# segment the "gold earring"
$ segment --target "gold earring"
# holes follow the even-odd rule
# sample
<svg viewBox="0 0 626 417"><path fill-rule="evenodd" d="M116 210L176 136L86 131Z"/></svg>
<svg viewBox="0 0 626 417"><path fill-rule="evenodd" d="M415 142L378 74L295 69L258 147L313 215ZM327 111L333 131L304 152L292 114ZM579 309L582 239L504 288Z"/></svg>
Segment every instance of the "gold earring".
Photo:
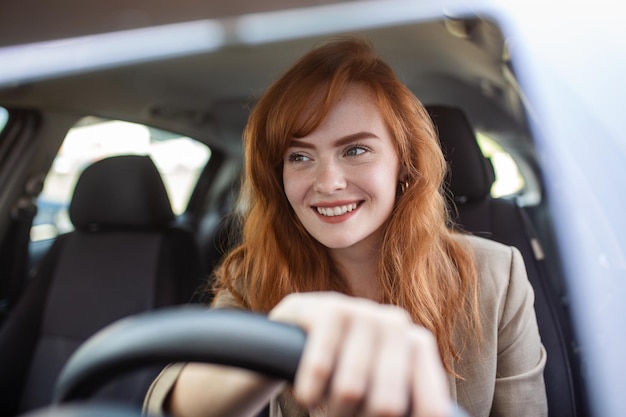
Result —
<svg viewBox="0 0 626 417"><path fill-rule="evenodd" d="M409 182L406 180L402 181L399 181L398 184L397 192L398 196L400 196L404 194L408 188L409 186Z"/></svg>

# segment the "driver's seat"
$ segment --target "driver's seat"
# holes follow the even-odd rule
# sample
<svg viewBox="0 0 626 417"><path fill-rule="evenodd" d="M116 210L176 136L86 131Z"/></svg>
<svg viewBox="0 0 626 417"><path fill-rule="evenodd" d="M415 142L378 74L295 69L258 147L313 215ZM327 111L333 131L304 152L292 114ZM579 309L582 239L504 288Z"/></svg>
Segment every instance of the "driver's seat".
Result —
<svg viewBox="0 0 626 417"><path fill-rule="evenodd" d="M463 230L518 248L523 256L529 280L534 290L536 315L542 342L547 352L547 361L544 373L550 417L584 416L586 412L586 405L577 355L572 344L574 337L565 309L557 292L550 283L543 255L536 250L540 245L525 208L519 206L515 200L490 197L490 190L494 180L493 168L489 160L484 157L477 143L474 131L464 112L459 108L440 105L429 105L428 110L437 128L443 152L450 167L450 174L447 180L454 201L450 202L454 219Z"/></svg>
<svg viewBox="0 0 626 417"><path fill-rule="evenodd" d="M80 344L102 327L123 317L159 307L188 302L200 278L199 252L193 234L173 226L174 217L169 199L159 173L149 156L124 155L101 160L86 168L76 186L69 212L75 231L59 237L43 260L32 282L3 326L0 334L0 416L14 415L50 403L54 384L65 362ZM140 404L153 374L145 372L105 389L100 398L113 398Z"/></svg>

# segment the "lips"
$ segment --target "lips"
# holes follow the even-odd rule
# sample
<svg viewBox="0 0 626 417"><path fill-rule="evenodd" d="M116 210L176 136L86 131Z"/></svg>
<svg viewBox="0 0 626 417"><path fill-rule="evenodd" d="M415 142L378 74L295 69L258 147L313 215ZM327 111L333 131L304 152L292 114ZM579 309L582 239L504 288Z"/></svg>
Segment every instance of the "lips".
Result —
<svg viewBox="0 0 626 417"><path fill-rule="evenodd" d="M343 215L352 211L356 209L358 205L357 203L351 203L349 204L323 207L319 206L315 206L315 208L320 215L327 217L334 217Z"/></svg>

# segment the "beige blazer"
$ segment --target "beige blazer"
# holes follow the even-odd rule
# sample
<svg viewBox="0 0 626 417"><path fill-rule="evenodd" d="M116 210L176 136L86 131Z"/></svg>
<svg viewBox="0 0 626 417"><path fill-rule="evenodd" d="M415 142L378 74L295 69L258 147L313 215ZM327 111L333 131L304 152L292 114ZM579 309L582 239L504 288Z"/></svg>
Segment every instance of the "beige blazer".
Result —
<svg viewBox="0 0 626 417"><path fill-rule="evenodd" d="M449 375L449 384L452 398L472 416L540 417L547 415L547 403L543 378L546 354L539 337L533 305L534 295L527 278L523 260L517 249L476 237L464 236L473 248L479 276L479 305L483 328L483 338L480 346L476 343L468 347L461 360L455 364L455 371L464 377L463 381ZM163 370L153 383L145 399L144 410L155 415L162 414L165 400L185 364L172 364ZM270 417L308 417L308 411L298 405L286 390L270 403ZM220 294L214 307L238 307L230 294Z"/></svg>

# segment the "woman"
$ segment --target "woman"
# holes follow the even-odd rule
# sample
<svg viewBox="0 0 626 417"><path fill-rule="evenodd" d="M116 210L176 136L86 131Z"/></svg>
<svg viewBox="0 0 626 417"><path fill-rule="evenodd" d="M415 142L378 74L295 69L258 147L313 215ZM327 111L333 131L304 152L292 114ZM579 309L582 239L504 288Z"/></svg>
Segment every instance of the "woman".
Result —
<svg viewBox="0 0 626 417"><path fill-rule="evenodd" d="M294 323L305 328L308 338L293 389L248 372L202 364L179 364L168 367L153 384L145 402L150 411L168 410L177 416L200 416L255 412L271 399L271 416L321 415L448 416L454 400L474 416L538 416L547 414L542 372L545 361L533 309L533 295L517 250L451 230L442 188L446 167L433 125L423 106L376 55L368 42L354 38L340 38L320 45L302 58L266 91L252 112L244 134L245 160L242 195L242 241L216 271L217 292L213 307L234 307L269 313L272 319Z"/></svg>

